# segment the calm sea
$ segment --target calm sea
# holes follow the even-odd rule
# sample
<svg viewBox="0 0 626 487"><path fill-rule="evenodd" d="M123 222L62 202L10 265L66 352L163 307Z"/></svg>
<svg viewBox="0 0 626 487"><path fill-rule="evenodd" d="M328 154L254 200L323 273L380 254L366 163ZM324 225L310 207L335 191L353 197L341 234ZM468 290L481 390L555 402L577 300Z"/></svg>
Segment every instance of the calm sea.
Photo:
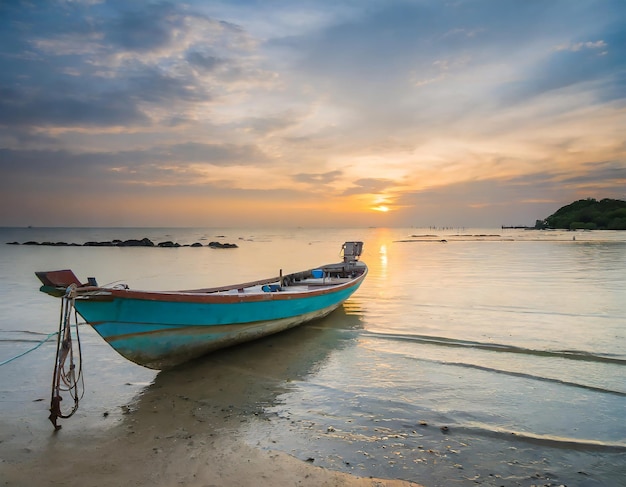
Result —
<svg viewBox="0 0 626 487"><path fill-rule="evenodd" d="M242 425L242 433L250 444L284 451L319 465L360 475L412 480L430 486L513 485L626 486L626 232L578 232L454 229L295 229L289 230L203 229L4 229L0 229L0 374L0 421L20 425L25 436L49 434L47 415L55 340L41 342L58 327L59 302L39 292L34 271L70 268L82 279L94 275L100 284L122 282L138 289L180 289L232 283L300 270L339 260L341 244L347 240L364 240L364 260L371 270L363 286L344 306L325 319L291 331L303 353L291 376L263 406L263 415ZM107 428L121 420L121 413L103 417L102 411L117 411L150 388L158 374L123 360L88 327L82 329L86 392L77 416L67 421L83 428ZM83 242L147 237L158 243L169 239L182 244L220 242L238 244L238 249L181 248L177 249L15 246L5 242L48 241ZM15 360L9 360L40 344L38 348Z"/></svg>

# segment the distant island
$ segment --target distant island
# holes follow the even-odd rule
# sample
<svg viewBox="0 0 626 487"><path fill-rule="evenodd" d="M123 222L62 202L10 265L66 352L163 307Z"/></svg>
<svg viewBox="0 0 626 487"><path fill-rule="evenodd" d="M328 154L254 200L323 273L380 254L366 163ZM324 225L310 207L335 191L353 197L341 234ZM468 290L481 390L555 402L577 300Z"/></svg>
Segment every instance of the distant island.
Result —
<svg viewBox="0 0 626 487"><path fill-rule="evenodd" d="M626 230L626 201L606 198L599 201L593 198L586 198L562 207L554 213L543 220L537 220L534 229L559 229L576 230L580 229L593 230Z"/></svg>

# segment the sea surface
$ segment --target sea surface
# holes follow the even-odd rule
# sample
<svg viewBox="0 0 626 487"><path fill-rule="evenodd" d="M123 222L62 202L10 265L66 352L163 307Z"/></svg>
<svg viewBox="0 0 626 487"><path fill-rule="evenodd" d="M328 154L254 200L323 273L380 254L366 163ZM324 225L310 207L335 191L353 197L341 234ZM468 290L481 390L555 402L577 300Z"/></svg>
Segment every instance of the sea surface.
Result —
<svg viewBox="0 0 626 487"><path fill-rule="evenodd" d="M92 276L101 284L122 282L141 289L188 289L246 281L301 270L340 260L341 244L349 240L362 240L369 276L356 294L339 309L326 318L286 333L301 353L291 375L260 408L261 413L242 425L242 434L250 445L284 451L320 466L366 476L412 480L428 486L626 486L626 232L596 231L575 232L453 228L351 229L153 229L2 228L0 240L0 419L20 426L26 436L49 434L48 411L60 302L40 292L34 271L71 268L82 280ZM136 401L158 379L158 373L125 361L87 326L80 327L86 387L76 420L85 429L105 429L122 420L121 408ZM157 243L169 240L182 244L237 243L237 249L181 248L129 248L5 245L9 242L43 241L77 243L146 237Z"/></svg>

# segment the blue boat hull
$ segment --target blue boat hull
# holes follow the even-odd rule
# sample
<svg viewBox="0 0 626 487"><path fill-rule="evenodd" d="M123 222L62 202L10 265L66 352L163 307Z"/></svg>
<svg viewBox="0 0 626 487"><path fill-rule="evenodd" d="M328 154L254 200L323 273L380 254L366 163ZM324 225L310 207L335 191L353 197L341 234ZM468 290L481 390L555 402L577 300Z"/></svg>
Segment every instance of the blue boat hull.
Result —
<svg viewBox="0 0 626 487"><path fill-rule="evenodd" d="M62 310L73 305L76 310L112 348L126 358L140 365L155 369L172 367L215 350L276 333L327 315L340 306L360 287L368 272L367 266L358 260L362 252L363 242L352 241L342 244L343 261L295 273L273 277L252 282L184 291L152 291L132 290L127 286L99 287L93 277L83 284L70 269L35 272L42 284L41 291L63 299Z"/></svg>
<svg viewBox="0 0 626 487"><path fill-rule="evenodd" d="M153 298L148 294L137 297L127 296L121 291L100 299L89 296L78 297L74 304L77 311L118 353L137 364L154 369L168 368L198 357L215 350L252 340L288 329L312 320L322 318L338 307L358 289L367 272L366 267L364 272L349 283L306 293L286 292L269 292L240 298L236 295L220 296L172 295L170 300L164 292Z"/></svg>

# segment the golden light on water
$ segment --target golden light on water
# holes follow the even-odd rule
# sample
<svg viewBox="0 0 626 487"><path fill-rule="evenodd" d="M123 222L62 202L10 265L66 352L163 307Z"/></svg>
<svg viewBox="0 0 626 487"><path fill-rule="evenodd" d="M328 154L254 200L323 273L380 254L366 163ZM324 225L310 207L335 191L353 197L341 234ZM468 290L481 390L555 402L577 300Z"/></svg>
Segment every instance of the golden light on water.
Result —
<svg viewBox="0 0 626 487"><path fill-rule="evenodd" d="M383 245L381 245L379 250L381 267L386 270L387 264L388 264L387 253L387 247L384 243Z"/></svg>

